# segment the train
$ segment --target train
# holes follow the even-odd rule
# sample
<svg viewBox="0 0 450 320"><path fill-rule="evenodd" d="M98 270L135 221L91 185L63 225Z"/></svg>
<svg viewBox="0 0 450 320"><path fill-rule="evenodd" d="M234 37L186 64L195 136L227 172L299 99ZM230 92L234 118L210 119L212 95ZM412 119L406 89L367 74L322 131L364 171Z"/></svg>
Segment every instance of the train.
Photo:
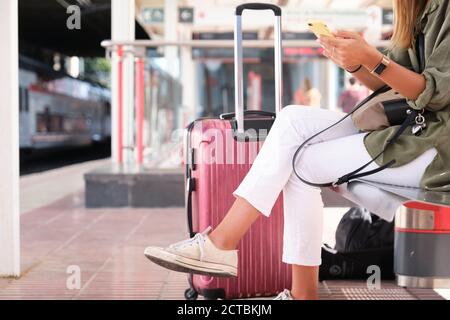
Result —
<svg viewBox="0 0 450 320"><path fill-rule="evenodd" d="M55 71L50 67L23 55L19 59L19 98L20 144L21 160L26 159L33 153L54 149L69 147L80 147L110 142L111 136L111 93L110 89L92 81L75 78L63 72ZM182 105L182 85L179 80L167 73L156 63L149 59L146 65L145 92L145 101L144 142L147 157L151 163L161 161L161 154L168 154L172 152L172 132L176 129L186 125L187 111Z"/></svg>
<svg viewBox="0 0 450 320"><path fill-rule="evenodd" d="M26 154L36 150L50 149L64 147L74 147L90 145L97 143L106 142L111 139L111 93L109 89L95 82L72 77L66 73L54 70L50 67L42 63L21 55L19 59L19 103L20 147L21 153Z"/></svg>

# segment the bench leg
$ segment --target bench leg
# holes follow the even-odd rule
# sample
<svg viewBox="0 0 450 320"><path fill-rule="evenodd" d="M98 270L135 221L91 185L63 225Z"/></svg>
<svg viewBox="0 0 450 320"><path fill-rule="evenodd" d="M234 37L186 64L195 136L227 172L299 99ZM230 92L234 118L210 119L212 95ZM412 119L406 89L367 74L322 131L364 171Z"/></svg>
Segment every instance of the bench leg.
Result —
<svg viewBox="0 0 450 320"><path fill-rule="evenodd" d="M450 288L450 208L433 205L417 202L408 202L401 207L396 214L395 231L394 270L397 276L397 282L399 286L415 288Z"/></svg>

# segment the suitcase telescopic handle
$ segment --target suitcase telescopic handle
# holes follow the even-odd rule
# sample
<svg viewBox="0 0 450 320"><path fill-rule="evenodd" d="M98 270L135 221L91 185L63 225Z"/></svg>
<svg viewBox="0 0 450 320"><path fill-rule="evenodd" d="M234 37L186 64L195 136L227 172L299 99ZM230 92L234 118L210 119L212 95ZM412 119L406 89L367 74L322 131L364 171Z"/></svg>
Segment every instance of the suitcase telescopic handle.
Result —
<svg viewBox="0 0 450 320"><path fill-rule="evenodd" d="M274 48L275 64L275 105L277 114L282 108L282 96L283 86L282 63L282 24L281 20L282 12L280 7L274 5L262 3L247 3L237 7L235 17L234 53L235 55L235 109L237 124L238 134L244 134L244 106L243 71L243 56L242 33L242 14L244 10L272 10L275 15L275 24L274 28L275 40Z"/></svg>
<svg viewBox="0 0 450 320"><path fill-rule="evenodd" d="M276 16L281 16L282 11L281 8L275 5L264 3L248 3L240 5L236 8L236 14L237 16L241 16L244 10L272 10Z"/></svg>

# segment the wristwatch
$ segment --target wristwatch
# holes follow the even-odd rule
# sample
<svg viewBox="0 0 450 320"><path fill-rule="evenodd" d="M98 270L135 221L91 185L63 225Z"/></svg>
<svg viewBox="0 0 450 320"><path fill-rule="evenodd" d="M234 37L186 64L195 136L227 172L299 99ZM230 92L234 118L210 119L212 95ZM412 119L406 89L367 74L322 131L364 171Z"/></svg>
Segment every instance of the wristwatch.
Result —
<svg viewBox="0 0 450 320"><path fill-rule="evenodd" d="M386 55L383 55L383 57L381 61L374 69L370 71L372 74L376 74L376 75L380 76L389 65L391 61Z"/></svg>

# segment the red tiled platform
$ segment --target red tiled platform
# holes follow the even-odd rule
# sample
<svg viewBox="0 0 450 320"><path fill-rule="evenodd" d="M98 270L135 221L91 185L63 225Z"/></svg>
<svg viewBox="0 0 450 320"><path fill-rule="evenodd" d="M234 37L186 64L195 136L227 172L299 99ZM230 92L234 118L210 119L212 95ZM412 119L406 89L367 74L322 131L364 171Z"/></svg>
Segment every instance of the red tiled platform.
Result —
<svg viewBox="0 0 450 320"><path fill-rule="evenodd" d="M167 271L149 262L143 255L144 248L149 244L164 245L186 238L184 209L108 209L88 210L84 208L81 193L77 193L44 207L37 209L22 216L22 267L23 273L21 279L0 279L0 299L183 299L183 293L187 286L186 275ZM412 291L399 288L392 283L384 283L381 291L368 291L364 282L351 282L327 281L321 285L321 299L437 299L441 297L431 290L420 290ZM69 276L66 271L69 265L78 265L81 269L81 290L67 290L66 282Z"/></svg>

